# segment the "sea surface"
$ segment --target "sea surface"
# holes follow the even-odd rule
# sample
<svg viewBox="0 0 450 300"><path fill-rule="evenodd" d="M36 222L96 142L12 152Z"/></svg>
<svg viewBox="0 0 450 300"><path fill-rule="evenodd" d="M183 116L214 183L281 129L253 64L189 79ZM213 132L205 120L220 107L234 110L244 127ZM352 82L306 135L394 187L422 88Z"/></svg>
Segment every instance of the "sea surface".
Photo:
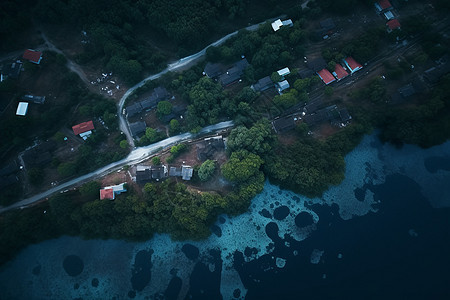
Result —
<svg viewBox="0 0 450 300"><path fill-rule="evenodd" d="M307 198L266 182L264 191L253 200L249 212L237 217L220 216L212 228L213 234L205 241L172 242L167 235L157 235L145 243L132 243L116 240L84 240L74 237L63 237L29 246L0 269L0 299L263 299L450 299L450 142L426 150L407 145L399 149L380 142L374 133L364 138L360 145L347 155L345 180L338 186L333 186L320 198Z"/></svg>

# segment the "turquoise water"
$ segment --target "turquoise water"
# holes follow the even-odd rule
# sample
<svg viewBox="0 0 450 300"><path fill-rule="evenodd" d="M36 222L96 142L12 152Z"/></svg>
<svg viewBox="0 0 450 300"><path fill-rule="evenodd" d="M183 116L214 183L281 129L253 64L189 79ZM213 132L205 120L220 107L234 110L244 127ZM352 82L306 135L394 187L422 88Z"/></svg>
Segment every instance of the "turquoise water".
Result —
<svg viewBox="0 0 450 300"><path fill-rule="evenodd" d="M191 274L197 274L199 263L207 269L203 273L211 274L211 286L218 289L223 299L244 298L250 285L241 280L242 276L235 267L235 253L242 252L244 263L259 262L264 257L263 271L276 273L290 267L289 257L305 256L312 265L325 263L326 251L319 245L307 253L302 253L298 245L316 232L321 216L316 206L336 207L337 218L344 221L351 220L358 216L363 217L378 213L380 201L369 186L383 185L389 175L396 174L406 175L420 186L420 191L434 208L450 207L450 172L447 164L450 151L450 142L425 150L410 145L397 149L389 145L382 145L374 134L365 137L359 146L346 156L346 166L345 180L338 186L333 186L320 198L311 199L279 188L267 182L262 193L253 199L249 212L234 218L223 216L216 222L216 232L220 232L201 242L186 241L199 249L199 258L189 259L181 249L187 242L174 242L166 235L157 235L149 241L141 243L131 243L113 240L94 240L86 241L72 237L63 237L27 247L13 260L0 268L0 288L3 299L64 299L73 298L96 299L128 299L133 296L137 299L164 294L169 299L166 289L173 278L182 279L178 297L183 300L187 294L195 299L193 291L195 284ZM145 249L151 256L151 267L146 267L149 282L141 289L134 289L131 280L133 272L139 271L139 266L134 266L136 254ZM64 269L63 260L70 255L81 257L84 267L79 275L70 277ZM302 227L296 226L296 216L303 212L310 214L311 222ZM284 252L277 251L274 240L283 243ZM413 236L419 229L411 228L404 234ZM341 249L335 249L340 259L347 256ZM271 230L273 223L278 227L278 231ZM199 294L208 292L200 289ZM274 211L279 217L274 219Z"/></svg>

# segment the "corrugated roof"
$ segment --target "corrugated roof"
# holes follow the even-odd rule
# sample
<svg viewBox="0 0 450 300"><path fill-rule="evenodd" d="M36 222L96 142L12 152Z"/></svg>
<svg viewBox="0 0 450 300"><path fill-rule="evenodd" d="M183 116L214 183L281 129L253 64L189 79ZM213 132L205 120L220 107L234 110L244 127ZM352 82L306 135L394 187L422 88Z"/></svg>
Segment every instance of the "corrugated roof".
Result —
<svg viewBox="0 0 450 300"><path fill-rule="evenodd" d="M335 67L335 71L334 72L337 79L340 80L344 78L349 75L347 71L339 64L337 63Z"/></svg>
<svg viewBox="0 0 450 300"><path fill-rule="evenodd" d="M19 102L16 112L16 115L25 116L27 114L28 104L27 102Z"/></svg>
<svg viewBox="0 0 450 300"><path fill-rule="evenodd" d="M114 200L115 199L115 195L113 189L111 188L106 188L104 189L100 189L100 199L102 200L106 199L110 200Z"/></svg>
<svg viewBox="0 0 450 300"><path fill-rule="evenodd" d="M347 57L344 61L345 63L352 73L362 68L362 65L357 62L351 57Z"/></svg>
<svg viewBox="0 0 450 300"><path fill-rule="evenodd" d="M398 20L397 19L394 19L390 20L386 23L389 28L390 29L392 30L400 28L400 24Z"/></svg>
<svg viewBox="0 0 450 300"><path fill-rule="evenodd" d="M322 69L317 73L322 80L327 85L336 80L330 72L326 69Z"/></svg>
<svg viewBox="0 0 450 300"><path fill-rule="evenodd" d="M23 55L23 58L29 61L34 63L39 64L42 56L42 52L29 49L25 50L25 51Z"/></svg>
<svg viewBox="0 0 450 300"><path fill-rule="evenodd" d="M76 125L72 127L73 130L75 135L77 135L94 129L94 126L92 121L87 121L89 122L86 122Z"/></svg>
<svg viewBox="0 0 450 300"><path fill-rule="evenodd" d="M384 10L392 7L392 6L389 0L382 0L378 1L378 3L382 10Z"/></svg>

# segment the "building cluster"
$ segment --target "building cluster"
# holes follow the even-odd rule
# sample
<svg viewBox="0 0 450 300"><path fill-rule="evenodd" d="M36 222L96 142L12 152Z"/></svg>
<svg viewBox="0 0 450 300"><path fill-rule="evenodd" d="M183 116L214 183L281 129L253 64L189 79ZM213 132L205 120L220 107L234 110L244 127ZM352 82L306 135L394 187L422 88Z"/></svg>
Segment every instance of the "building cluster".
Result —
<svg viewBox="0 0 450 300"><path fill-rule="evenodd" d="M224 87L229 86L237 82L243 81L241 78L244 73L245 69L249 66L249 64L246 58L242 56L242 59L233 64L230 68L226 69L224 65L219 63L207 63L202 74L210 78L217 81Z"/></svg>
<svg viewBox="0 0 450 300"><path fill-rule="evenodd" d="M149 97L139 102L134 103L129 105L125 108L123 113L126 114L127 118L133 117L145 111L149 111L157 106L159 102L169 99L170 95L167 90L163 87L156 87L153 91ZM130 131L133 137L138 137L142 135L145 131L147 126L144 121L138 121L129 124Z"/></svg>
<svg viewBox="0 0 450 300"><path fill-rule="evenodd" d="M121 183L121 184L104 187L105 188L100 189L100 200L114 200L115 198L115 196L127 191L125 185L127 183Z"/></svg>
<svg viewBox="0 0 450 300"><path fill-rule="evenodd" d="M401 26L400 23L396 17L397 14L389 0L380 0L375 3L374 4L376 10L378 14L382 15L385 18L386 22L387 30L388 32L392 32L393 30L400 29Z"/></svg>
<svg viewBox="0 0 450 300"><path fill-rule="evenodd" d="M92 134L92 130L96 129L94 127L93 121L88 121L76 125L72 127L73 131L75 135L78 135L85 140Z"/></svg>
<svg viewBox="0 0 450 300"><path fill-rule="evenodd" d="M182 179L187 181L191 179L193 175L193 167L187 165L177 166L173 166L161 165L157 166L137 165L136 170L135 182L139 184L144 184L153 181L160 181L165 179L169 177L181 177Z"/></svg>

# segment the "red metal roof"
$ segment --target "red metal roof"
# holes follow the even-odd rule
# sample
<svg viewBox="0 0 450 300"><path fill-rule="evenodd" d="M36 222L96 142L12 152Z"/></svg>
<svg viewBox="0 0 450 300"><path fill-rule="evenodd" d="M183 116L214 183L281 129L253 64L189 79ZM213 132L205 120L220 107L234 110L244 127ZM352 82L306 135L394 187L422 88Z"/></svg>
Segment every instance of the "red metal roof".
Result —
<svg viewBox="0 0 450 300"><path fill-rule="evenodd" d="M94 129L94 126L92 121L87 121L89 122L86 122L76 125L72 127L73 130L75 135L77 135Z"/></svg>
<svg viewBox="0 0 450 300"><path fill-rule="evenodd" d="M326 69L323 69L319 71L318 74L322 80L323 80L325 84L328 84L336 80L330 72Z"/></svg>
<svg viewBox="0 0 450 300"><path fill-rule="evenodd" d="M378 3L379 5L382 9L383 10L387 9L393 6L391 4L389 1L390 0L379 0Z"/></svg>
<svg viewBox="0 0 450 300"><path fill-rule="evenodd" d="M357 62L351 57L347 57L345 60L347 64L351 71L355 70L356 69L361 69L362 67L362 65Z"/></svg>
<svg viewBox="0 0 450 300"><path fill-rule="evenodd" d="M349 75L347 71L338 63L337 63L335 67L336 78L339 80L343 78L344 78Z"/></svg>
<svg viewBox="0 0 450 300"><path fill-rule="evenodd" d="M109 189L100 189L100 199L102 200L106 199L110 199L110 200L115 198L115 196L114 192L112 188L107 188Z"/></svg>
<svg viewBox="0 0 450 300"><path fill-rule="evenodd" d="M393 19L391 20L386 23L389 28L390 29L392 30L400 28L400 24L398 20L397 19Z"/></svg>
<svg viewBox="0 0 450 300"><path fill-rule="evenodd" d="M29 49L28 49L24 51L23 58L31 62L39 64L42 54L42 52Z"/></svg>

